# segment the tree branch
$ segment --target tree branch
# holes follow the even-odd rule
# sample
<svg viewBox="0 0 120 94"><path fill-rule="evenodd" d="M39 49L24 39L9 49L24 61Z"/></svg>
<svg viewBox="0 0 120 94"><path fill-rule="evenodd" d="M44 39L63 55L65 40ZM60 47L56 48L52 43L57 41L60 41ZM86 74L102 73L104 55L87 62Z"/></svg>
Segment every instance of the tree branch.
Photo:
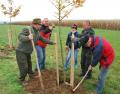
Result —
<svg viewBox="0 0 120 94"><path fill-rule="evenodd" d="M54 4L52 0L48 0L52 3L51 4L55 5L53 6L59 10L59 8Z"/></svg>

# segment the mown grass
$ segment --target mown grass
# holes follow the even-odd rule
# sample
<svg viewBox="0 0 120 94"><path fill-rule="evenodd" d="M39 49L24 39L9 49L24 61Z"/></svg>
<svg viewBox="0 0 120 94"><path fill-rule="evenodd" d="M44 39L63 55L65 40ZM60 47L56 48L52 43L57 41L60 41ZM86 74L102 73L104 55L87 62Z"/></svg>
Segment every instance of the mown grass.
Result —
<svg viewBox="0 0 120 94"><path fill-rule="evenodd" d="M119 62L120 64L120 51L119 53L120 48L119 43L120 45L120 39L119 34L120 36L120 31L111 30L95 29L96 35L99 35L106 38L109 42L110 41L115 51L115 59L113 64L110 69L108 76L106 80L105 88L104 90L104 94L120 94L120 76L119 66L120 68ZM0 94L27 94L24 89L20 84L18 79L19 75L17 64L15 59L10 59L3 58L1 59L0 57ZM87 93L94 91L96 85L99 72L98 66L93 69L93 78L90 80L86 80L83 84L83 85ZM46 67L49 69L54 68L55 70L55 47L50 45L47 48L46 52L47 56L46 61ZM7 33L8 29L6 28L9 26L5 25L0 25L0 47L3 47L8 44L8 40ZM67 35L70 30L70 28L68 27L62 27L61 32L62 43L63 47L64 60L63 64L65 61L66 53L64 48L65 47L65 43ZM79 81L82 79L78 76L80 73L80 54L81 50L80 48L79 57L79 64L78 69L75 70L75 80ZM14 45L16 45L16 38L18 34L24 26L14 26L16 32L14 36ZM55 28L52 35L51 40L54 40L54 33L57 32L58 32L58 28ZM34 54L32 59L33 63L33 67L35 67L35 61ZM15 51L14 51L10 53L10 57L11 55L15 58ZM60 62L60 69L63 70L63 66L64 65ZM60 46L59 48L59 62L60 60L61 62L60 53ZM67 78L69 78L69 71L67 71ZM78 31L81 32L81 28L79 28ZM58 39L59 41L59 38Z"/></svg>

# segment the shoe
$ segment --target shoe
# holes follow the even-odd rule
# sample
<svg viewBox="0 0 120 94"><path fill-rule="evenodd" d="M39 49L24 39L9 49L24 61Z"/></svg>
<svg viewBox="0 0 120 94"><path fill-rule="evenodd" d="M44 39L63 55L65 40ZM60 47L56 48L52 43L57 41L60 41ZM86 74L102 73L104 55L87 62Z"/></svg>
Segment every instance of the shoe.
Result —
<svg viewBox="0 0 120 94"><path fill-rule="evenodd" d="M67 66L64 66L64 70L67 70Z"/></svg>
<svg viewBox="0 0 120 94"><path fill-rule="evenodd" d="M22 85L24 86L28 85L28 82L26 81L22 81Z"/></svg>
<svg viewBox="0 0 120 94"><path fill-rule="evenodd" d="M92 92L89 94L98 94L96 92Z"/></svg>
<svg viewBox="0 0 120 94"><path fill-rule="evenodd" d="M34 78L34 74L29 74L29 78L32 79Z"/></svg>
<svg viewBox="0 0 120 94"><path fill-rule="evenodd" d="M20 84L24 86L28 85L28 82L26 80L20 79Z"/></svg>
<svg viewBox="0 0 120 94"><path fill-rule="evenodd" d="M91 79L92 77L93 76L88 76L88 75L84 78L87 79Z"/></svg>
<svg viewBox="0 0 120 94"><path fill-rule="evenodd" d="M19 77L19 79L21 82L25 80L25 77Z"/></svg>
<svg viewBox="0 0 120 94"><path fill-rule="evenodd" d="M37 72L38 70L36 67L34 71Z"/></svg>
<svg viewBox="0 0 120 94"><path fill-rule="evenodd" d="M83 77L85 75L82 73L80 73L80 77Z"/></svg>

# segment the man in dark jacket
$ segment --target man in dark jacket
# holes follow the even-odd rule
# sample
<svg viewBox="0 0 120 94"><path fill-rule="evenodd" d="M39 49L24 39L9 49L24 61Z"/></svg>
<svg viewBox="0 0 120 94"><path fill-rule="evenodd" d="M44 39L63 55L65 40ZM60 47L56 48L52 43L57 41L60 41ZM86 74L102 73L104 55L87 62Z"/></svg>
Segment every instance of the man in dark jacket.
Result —
<svg viewBox="0 0 120 94"><path fill-rule="evenodd" d="M34 40L34 44L36 45L38 40L40 40L46 43L51 44L55 44L49 40L44 38L39 35L39 29L41 24L41 20L38 18L34 18L36 19L33 19L31 28L32 34L29 33L29 29L28 28L24 28L21 33L20 33L18 37L19 41L19 43L16 49L16 55L17 63L19 68L20 74L20 81L24 82L25 80L26 75L29 74L30 78L31 77L33 76L32 65L31 58L31 54L33 50L32 44L31 42L32 38Z"/></svg>
<svg viewBox="0 0 120 94"><path fill-rule="evenodd" d="M102 93L104 86L106 77L111 64L113 63L114 57L114 50L109 42L105 39L98 36L90 37L86 36L85 38L86 42L85 46L88 47L90 47L92 50L93 54L93 58L92 62L89 66L88 69L91 70L93 66L94 68L100 61L100 73L98 79L99 77L97 86L96 88L96 91L93 93L90 94L102 94Z"/></svg>
<svg viewBox="0 0 120 94"><path fill-rule="evenodd" d="M81 68L82 72L81 72L80 76L84 76L87 71L88 67L91 63L92 59L92 53L90 48L88 47L82 46L81 59ZM95 32L94 31L91 27L90 25L90 21L84 21L83 24L83 28L84 28L81 34L81 36L86 35L90 36L94 36ZM91 78L92 75L91 74L92 71L89 71L88 75L86 77L87 79Z"/></svg>

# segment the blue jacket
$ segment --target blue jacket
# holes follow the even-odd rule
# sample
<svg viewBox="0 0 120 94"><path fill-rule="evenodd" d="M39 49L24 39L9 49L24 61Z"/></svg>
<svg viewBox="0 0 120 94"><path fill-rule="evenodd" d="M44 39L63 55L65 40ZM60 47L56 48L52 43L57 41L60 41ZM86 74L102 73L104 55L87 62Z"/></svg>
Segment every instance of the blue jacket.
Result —
<svg viewBox="0 0 120 94"><path fill-rule="evenodd" d="M72 32L69 32L68 35L66 42L66 47L67 45L70 49L72 44L71 38L72 36ZM79 44L78 40L77 42L76 40L74 43L74 49L76 49L80 47ZM78 38L79 34L77 31L74 33L74 36Z"/></svg>

